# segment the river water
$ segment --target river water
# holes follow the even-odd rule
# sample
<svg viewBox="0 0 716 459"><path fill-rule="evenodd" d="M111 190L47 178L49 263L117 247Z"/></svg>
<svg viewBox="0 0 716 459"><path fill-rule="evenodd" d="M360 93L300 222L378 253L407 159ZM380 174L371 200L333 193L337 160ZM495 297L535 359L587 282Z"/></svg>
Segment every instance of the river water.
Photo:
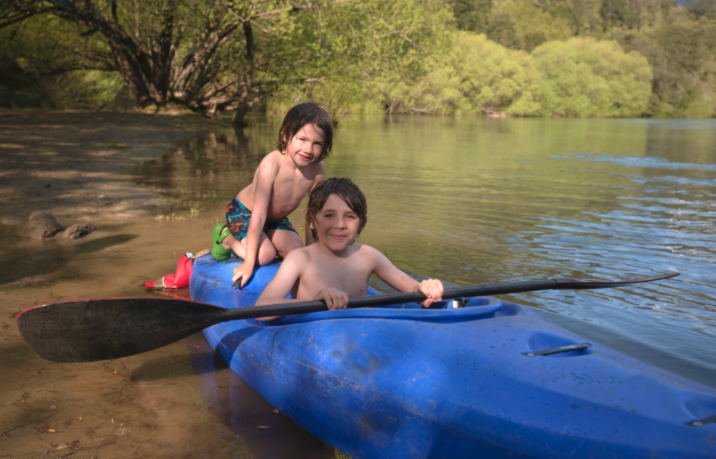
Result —
<svg viewBox="0 0 716 459"><path fill-rule="evenodd" d="M680 272L675 279L625 288L590 291L557 291L510 295L512 301L535 307L560 325L621 352L712 387L716 387L716 267L716 120L640 120L506 119L410 117L344 118L336 131L333 155L326 160L326 175L349 177L366 192L370 219L358 241L378 248L400 268L412 275L441 278L448 285L471 285L549 279L614 280ZM261 158L272 149L281 119L255 119L250 127L237 131L227 129L189 143L176 152L143 164L136 172L142 184L158 187L176 198L189 215L218 222L228 201L249 182ZM297 228L303 228L303 204L290 218ZM373 286L386 287L374 280Z"/></svg>

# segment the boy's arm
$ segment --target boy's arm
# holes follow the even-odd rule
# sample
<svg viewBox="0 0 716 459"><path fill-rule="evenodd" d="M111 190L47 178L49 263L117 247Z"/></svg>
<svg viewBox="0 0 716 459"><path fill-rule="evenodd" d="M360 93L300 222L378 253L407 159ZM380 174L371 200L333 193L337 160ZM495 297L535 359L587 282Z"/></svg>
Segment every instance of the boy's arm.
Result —
<svg viewBox="0 0 716 459"><path fill-rule="evenodd" d="M284 259L277 273L272 281L267 286L257 300L255 304L257 306L279 304L294 302L295 300L286 298L295 284L298 280L300 276L300 268L302 264L294 261L298 258L295 254L298 250L294 250ZM266 321L273 320L282 316L265 317L257 318L255 320Z"/></svg>
<svg viewBox="0 0 716 459"><path fill-rule="evenodd" d="M308 215L308 201L306 205L305 222L305 246L308 246L312 244L316 241L313 236L312 232L310 228L310 223ZM324 180L325 170L325 165L322 161L317 165L320 166L319 172L315 179L311 188L308 193L309 197L311 192L315 188L317 184Z"/></svg>
<svg viewBox="0 0 716 459"><path fill-rule="evenodd" d="M429 307L433 302L442 300L443 288L442 283L438 280L434 279L430 279L419 282L407 275L392 264L388 258L376 249L370 248L373 252L374 261L374 267L373 272L383 281L393 288L401 292L407 292L420 291L428 298L420 304L424 307Z"/></svg>
<svg viewBox="0 0 716 459"><path fill-rule="evenodd" d="M251 211L251 219L247 230L246 243L246 257L243 263L235 269L232 278L234 282L238 279L241 279L240 287L244 287L251 277L255 266L259 247L259 243L266 219L274 181L278 171L278 166L272 161L262 161L258 169L255 180L253 203Z"/></svg>
<svg viewBox="0 0 716 459"><path fill-rule="evenodd" d="M292 250L283 261L276 274L269 284L266 287L255 303L256 306L289 303L295 301L286 298L293 288L300 277L301 269L308 261L308 257L299 250ZM265 318L263 320L269 320Z"/></svg>

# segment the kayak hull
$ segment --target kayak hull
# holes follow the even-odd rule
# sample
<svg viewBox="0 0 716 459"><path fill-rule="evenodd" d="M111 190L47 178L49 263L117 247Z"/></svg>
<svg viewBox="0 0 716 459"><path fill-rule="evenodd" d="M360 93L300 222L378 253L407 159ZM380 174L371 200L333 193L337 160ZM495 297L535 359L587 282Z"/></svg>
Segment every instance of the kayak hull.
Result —
<svg viewBox="0 0 716 459"><path fill-rule="evenodd" d="M595 343L585 349L531 357L527 355L553 348L584 343L585 339L560 327L526 307L492 298L476 298L460 309L422 310L414 303L395 308L330 311L287 317L266 326L253 320L226 322L204 330L209 344L226 359L234 372L277 409L320 439L356 458L559 457L563 458L716 457L716 423L696 427L686 424L716 414L716 391L622 355ZM194 265L190 287L192 299L225 307L251 306L278 268L276 263L259 269L244 290L230 290L230 275L239 260L218 263L209 257L200 257Z"/></svg>

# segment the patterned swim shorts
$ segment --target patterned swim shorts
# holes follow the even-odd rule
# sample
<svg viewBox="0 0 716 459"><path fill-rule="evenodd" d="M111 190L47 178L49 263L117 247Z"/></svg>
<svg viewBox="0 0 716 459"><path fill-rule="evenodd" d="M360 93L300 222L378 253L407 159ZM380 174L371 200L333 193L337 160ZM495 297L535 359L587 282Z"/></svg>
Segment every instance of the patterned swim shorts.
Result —
<svg viewBox="0 0 716 459"><path fill-rule="evenodd" d="M238 199L234 198L227 208L226 213L226 220L228 228L234 237L240 241L246 237L248 228L251 218L252 212L243 205ZM263 230L264 232L272 230L285 230L297 233L287 217L277 220L266 220Z"/></svg>

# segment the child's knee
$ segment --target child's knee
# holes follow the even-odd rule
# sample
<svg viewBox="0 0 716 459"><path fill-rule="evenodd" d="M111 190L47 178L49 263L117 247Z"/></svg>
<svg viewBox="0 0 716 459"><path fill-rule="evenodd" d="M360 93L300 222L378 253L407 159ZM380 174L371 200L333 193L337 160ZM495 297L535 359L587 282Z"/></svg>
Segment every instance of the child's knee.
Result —
<svg viewBox="0 0 716 459"><path fill-rule="evenodd" d="M258 255L258 261L259 265L264 265L268 264L274 260L276 256L277 252L275 248L272 244L268 243L269 244L262 244L259 250Z"/></svg>
<svg viewBox="0 0 716 459"><path fill-rule="evenodd" d="M290 233L279 239L274 238L276 251L280 256L285 258L288 254L292 250L304 247L303 243L300 238L296 233Z"/></svg>
<svg viewBox="0 0 716 459"><path fill-rule="evenodd" d="M304 247L303 241L301 239L298 235L298 234L294 233L294 234L290 239L290 241L288 251Z"/></svg>

